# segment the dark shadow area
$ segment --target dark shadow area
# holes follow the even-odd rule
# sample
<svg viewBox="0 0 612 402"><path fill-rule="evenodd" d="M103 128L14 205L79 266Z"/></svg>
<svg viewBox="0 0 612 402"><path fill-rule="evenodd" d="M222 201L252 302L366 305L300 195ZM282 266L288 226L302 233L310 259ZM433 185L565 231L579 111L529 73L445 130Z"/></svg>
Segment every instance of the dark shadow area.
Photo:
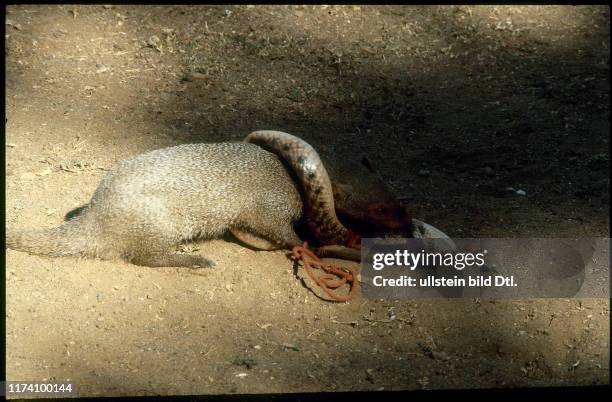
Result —
<svg viewBox="0 0 612 402"><path fill-rule="evenodd" d="M441 10L431 14L426 8L421 11L429 16L428 35L447 45L442 48L455 57L420 61L408 51L384 67L376 57L361 58L361 44L354 44L340 57L314 37L296 29L291 35L284 32L258 30L232 33L224 37L228 56L237 61L229 79L205 84L195 80L186 82L185 98L191 100L191 109L206 116L184 119L160 115L172 127L182 126L176 138L180 142L207 141L216 138L239 140L246 133L262 127L278 129L301 135L317 146L347 157L360 152L372 155L380 169L402 197L409 199L417 208L426 203L435 208L444 205L446 214L462 211L465 218L472 214L475 221L461 225L472 233L499 212L498 206L522 202L518 191L526 192L531 207L555 214L563 213L556 206L580 204L591 210L599 210L601 219L606 219L609 199L608 116L608 59L601 47L609 38L603 10L597 27L548 38L529 29L513 28L500 18L501 29L482 28L482 23L459 20L460 12ZM268 89L266 77L282 77L283 72L297 78L291 86L279 88L278 81ZM401 14L418 22L422 16L412 8L397 8ZM249 96L236 84L244 79L253 84ZM406 40L390 35L390 43L404 44ZM436 213L425 210L425 214L444 219ZM237 112L223 112L225 104ZM580 23L592 23L586 15Z"/></svg>

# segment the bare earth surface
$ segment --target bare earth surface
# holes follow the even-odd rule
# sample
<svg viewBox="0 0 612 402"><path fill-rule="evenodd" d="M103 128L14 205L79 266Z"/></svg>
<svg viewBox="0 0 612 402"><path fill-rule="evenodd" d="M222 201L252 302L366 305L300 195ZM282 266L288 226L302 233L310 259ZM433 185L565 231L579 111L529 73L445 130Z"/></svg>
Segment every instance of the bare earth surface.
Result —
<svg viewBox="0 0 612 402"><path fill-rule="evenodd" d="M607 7L293 7L58 6L9 6L6 18L6 225L13 228L41 228L59 225L68 211L87 202L107 169L118 160L145 151L183 143L239 140L255 129L277 129L293 133L346 159L366 152L399 196L409 199L414 215L455 236L523 237L574 236L609 237L609 12ZM303 285L285 251L256 252L226 238L192 245L191 250L218 262L216 270L152 269L114 261L43 258L7 249L7 374L9 380L73 381L80 395L137 395L424 389L609 384L609 300L369 300L362 297L343 305L324 302ZM520 196L506 187L526 192Z"/></svg>

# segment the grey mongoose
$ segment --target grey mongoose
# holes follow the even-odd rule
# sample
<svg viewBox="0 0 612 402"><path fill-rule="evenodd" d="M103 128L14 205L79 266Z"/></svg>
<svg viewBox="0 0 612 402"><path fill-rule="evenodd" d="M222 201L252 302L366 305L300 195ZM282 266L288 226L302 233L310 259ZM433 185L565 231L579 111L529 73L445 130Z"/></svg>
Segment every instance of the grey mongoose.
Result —
<svg viewBox="0 0 612 402"><path fill-rule="evenodd" d="M87 206L75 217L56 228L28 231L7 231L7 247L36 254L52 256L81 256L108 259L122 258L135 264L153 267L164 266L209 267L215 264L203 256L173 253L174 247L184 240L216 237L231 229L264 238L281 247L290 247L302 243L292 227L302 214L302 202L299 187L277 156L253 144L228 142L222 143L181 145L149 152L126 159L114 165L102 180Z"/></svg>
<svg viewBox="0 0 612 402"><path fill-rule="evenodd" d="M359 260L359 251L349 250L334 239L343 239L338 234L346 231L343 223L338 221L336 215L359 231L359 235L376 236L394 231L408 237L437 235L429 225L411 218L368 163L356 163L344 159L323 163L313 148L302 139L283 132L265 130L251 133L244 141L255 140L258 145L246 142L237 143L190 144L161 149L132 157L115 164L103 179L88 204L78 210L69 221L56 228L33 231L7 231L7 247L47 256L77 256L107 259L121 258L139 265L162 266L208 267L215 264L204 257L174 253L174 247L182 241L213 238L229 231L245 243L259 249L291 248L302 243L294 229L295 223L305 215L311 229L317 235L332 236L322 243L339 246L318 249L328 255ZM289 166L282 163L277 154L282 154ZM274 149L275 153L267 152L262 147ZM285 154L289 146L296 152Z"/></svg>

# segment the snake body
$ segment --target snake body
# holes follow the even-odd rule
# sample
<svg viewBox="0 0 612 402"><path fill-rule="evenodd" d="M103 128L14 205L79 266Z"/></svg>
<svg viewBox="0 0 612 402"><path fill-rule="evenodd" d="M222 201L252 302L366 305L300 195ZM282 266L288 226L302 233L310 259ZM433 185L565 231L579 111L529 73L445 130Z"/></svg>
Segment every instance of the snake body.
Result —
<svg viewBox="0 0 612 402"><path fill-rule="evenodd" d="M297 176L303 188L306 220L310 230L319 242L325 245L347 245L351 239L351 232L339 221L335 211L334 200L331 182L326 169L317 152L312 146L300 138L284 132L269 130L260 130L249 134L243 141L258 145L268 151L276 154L285 161Z"/></svg>

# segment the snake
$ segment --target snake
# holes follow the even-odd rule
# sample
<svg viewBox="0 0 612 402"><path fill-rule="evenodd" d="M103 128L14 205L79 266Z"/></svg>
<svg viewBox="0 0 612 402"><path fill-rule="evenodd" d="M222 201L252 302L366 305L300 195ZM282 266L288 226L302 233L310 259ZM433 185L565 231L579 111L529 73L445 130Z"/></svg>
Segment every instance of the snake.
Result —
<svg viewBox="0 0 612 402"><path fill-rule="evenodd" d="M303 139L285 132L270 130L258 130L249 134L243 141L255 144L270 152L275 154L285 161L298 178L303 188L306 220L311 233L323 245L316 250L321 257L326 257L361 261L361 252L354 247L360 238L340 222L335 211L335 205L331 181L323 162L315 149ZM444 232L418 219L412 219L411 227L403 229L403 237L410 237L426 239L440 239L441 249L448 250L455 250L455 244Z"/></svg>
<svg viewBox="0 0 612 402"><path fill-rule="evenodd" d="M355 239L355 235L340 222L336 214L331 181L324 165L318 153L309 143L298 137L285 132L270 130L259 130L249 134L243 141L255 144L270 152L274 153L286 162L291 170L295 173L303 189L306 221L311 232L322 245L350 245Z"/></svg>

